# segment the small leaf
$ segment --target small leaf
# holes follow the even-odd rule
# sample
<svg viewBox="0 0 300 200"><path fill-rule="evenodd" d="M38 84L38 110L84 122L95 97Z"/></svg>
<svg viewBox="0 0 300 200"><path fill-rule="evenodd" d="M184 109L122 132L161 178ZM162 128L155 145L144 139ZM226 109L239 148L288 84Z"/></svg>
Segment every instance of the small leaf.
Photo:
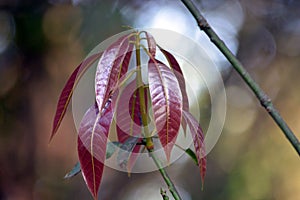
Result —
<svg viewBox="0 0 300 200"><path fill-rule="evenodd" d="M77 174L81 172L81 169L80 164L78 161L71 171L64 176L64 179L68 179L73 177L77 175Z"/></svg>
<svg viewBox="0 0 300 200"><path fill-rule="evenodd" d="M79 65L74 71L69 78L66 83L61 93L59 98L55 115L53 123L52 132L50 137L50 141L56 133L58 129L65 114L67 108L71 99L73 92L74 89L78 80L79 80L80 75L100 57L102 53L98 53L93 55L92 55L86 59L81 63Z"/></svg>
<svg viewBox="0 0 300 200"><path fill-rule="evenodd" d="M173 72L164 64L156 60L150 59L148 65L148 76L150 96L152 101L152 106L156 128L158 133L159 139L163 147L166 154L167 159L169 162L171 151L175 143L177 138L181 120L182 112L182 96L180 90L179 84Z"/></svg>
<svg viewBox="0 0 300 200"><path fill-rule="evenodd" d="M206 171L206 157L205 152L204 137L203 132L198 122L191 113L184 111L183 112L183 116L185 119L186 120L191 132L194 144L196 156L197 157L198 165L200 169L200 171L202 182L202 186L203 184Z"/></svg>
<svg viewBox="0 0 300 200"><path fill-rule="evenodd" d="M116 147L120 147L121 145L121 143L117 142L109 142L107 143L106 154L106 159L108 159L115 153L116 149Z"/></svg>
<svg viewBox="0 0 300 200"><path fill-rule="evenodd" d="M120 38L106 49L103 53L99 61L96 72L95 81L95 85L96 101L100 110L103 110L104 104L108 99L113 89L117 84L121 77L125 75L128 69L128 65L130 60L132 50L134 45L130 41L135 36L125 35Z"/></svg>
<svg viewBox="0 0 300 200"><path fill-rule="evenodd" d="M161 51L165 56L167 59L170 66L175 71L174 73L178 81L182 95L183 109L183 110L188 111L189 111L189 102L186 90L185 77L184 79L183 73L175 57L169 52L158 46ZM187 124L184 118L182 118L182 126L184 130L185 133Z"/></svg>
<svg viewBox="0 0 300 200"><path fill-rule="evenodd" d="M197 166L198 164L198 160L196 155L194 151L189 148L185 150L186 154L189 155L196 164Z"/></svg>
<svg viewBox="0 0 300 200"><path fill-rule="evenodd" d="M93 105L86 113L83 118L80 125L78 137L78 155L82 170L82 174L84 178L86 184L91 193L96 200L97 198L103 172L105 157L106 159L106 149L107 139L110 127L112 121L113 113L112 107L110 102L107 102L102 114L99 111L97 104Z"/></svg>
<svg viewBox="0 0 300 200"><path fill-rule="evenodd" d="M154 38L150 33L146 32L145 33L147 40L149 52L152 56L154 58L156 54L156 42Z"/></svg>

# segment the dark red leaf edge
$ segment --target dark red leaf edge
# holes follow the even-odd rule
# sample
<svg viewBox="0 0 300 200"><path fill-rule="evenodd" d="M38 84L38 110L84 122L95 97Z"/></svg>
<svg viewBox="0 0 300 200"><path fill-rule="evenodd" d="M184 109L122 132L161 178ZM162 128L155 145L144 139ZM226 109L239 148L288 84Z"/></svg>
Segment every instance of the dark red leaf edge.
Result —
<svg viewBox="0 0 300 200"><path fill-rule="evenodd" d="M73 91L82 73L88 68L100 57L102 53L97 53L90 56L80 63L77 67L73 72L67 81L60 95L57 105L56 114L55 112L53 123L51 135L49 141L51 141L55 134L56 134L59 127L65 114L70 101L73 93Z"/></svg>
<svg viewBox="0 0 300 200"><path fill-rule="evenodd" d="M197 156L198 166L200 169L200 173L202 181L202 187L203 187L205 175L206 173L206 154L204 140L204 135L200 125L193 115L190 113L186 111L183 111L183 116L185 119L190 129L192 136L194 144L196 156Z"/></svg>
<svg viewBox="0 0 300 200"><path fill-rule="evenodd" d="M150 59L148 63L148 78L150 95L152 102L152 107L156 129L158 133L159 139L164 149L168 163L171 155L172 148L173 148L177 138L180 126L182 115L182 96L180 90L179 84L174 74L171 69L161 62L157 60Z"/></svg>
<svg viewBox="0 0 300 200"><path fill-rule="evenodd" d="M96 200L98 196L98 192L101 182L104 166L106 155L107 139L109 131L113 116L113 112L112 107L110 102L108 100L102 114L100 114L97 104L93 105L86 113L81 122L79 130L78 139L78 152L79 160L81 167L83 177L88 188L95 200Z"/></svg>
<svg viewBox="0 0 300 200"><path fill-rule="evenodd" d="M96 72L95 79L95 87L96 101L100 110L103 110L104 104L109 98L110 94L117 84L118 82L127 72L132 50L134 46L131 42L135 36L131 34L127 34L120 38L106 49L103 53L99 61Z"/></svg>
<svg viewBox="0 0 300 200"><path fill-rule="evenodd" d="M169 52L165 50L161 47L158 45L157 45L168 61L169 64L172 69L176 71L174 73L177 79L181 90L182 96L183 106L183 110L188 111L189 111L189 100L187 94L185 80L183 73L179 64L174 56ZM185 134L187 124L185 119L183 117L182 120L182 126Z"/></svg>

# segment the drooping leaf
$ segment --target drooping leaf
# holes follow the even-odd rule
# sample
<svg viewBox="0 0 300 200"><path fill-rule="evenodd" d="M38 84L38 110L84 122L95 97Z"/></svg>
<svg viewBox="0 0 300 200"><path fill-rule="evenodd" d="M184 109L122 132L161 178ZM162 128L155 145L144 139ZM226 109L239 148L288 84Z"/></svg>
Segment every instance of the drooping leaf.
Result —
<svg viewBox="0 0 300 200"><path fill-rule="evenodd" d="M147 40L149 53L151 54L153 58L155 58L156 52L156 42L154 38L149 32L145 32L145 33Z"/></svg>
<svg viewBox="0 0 300 200"><path fill-rule="evenodd" d="M189 111L189 102L186 90L185 77L184 79L183 73L181 69L179 64L174 56L169 52L158 46L160 50L165 56L167 59L170 66L174 71L175 69L174 73L178 81L181 91L182 94L183 110L188 111ZM182 118L182 126L184 130L185 133L187 124L184 118Z"/></svg>
<svg viewBox="0 0 300 200"><path fill-rule="evenodd" d="M109 142L107 143L106 154L106 159L109 159L116 151L116 147L120 147L118 146L122 145L118 142ZM64 179L69 179L75 176L82 171L81 170L80 164L81 163L77 162L71 171L64 176Z"/></svg>
<svg viewBox="0 0 300 200"><path fill-rule="evenodd" d="M68 179L73 177L77 175L77 174L81 172L81 169L80 164L78 161L71 171L64 176L64 179Z"/></svg>
<svg viewBox="0 0 300 200"><path fill-rule="evenodd" d="M152 106L156 128L158 133L159 139L163 147L166 154L167 159L169 162L171 151L176 141L180 125L182 114L182 96L180 90L179 84L173 72L164 64L157 60L150 59L148 63L148 76L150 96L152 101Z"/></svg>
<svg viewBox="0 0 300 200"><path fill-rule="evenodd" d="M198 122L192 114L186 111L183 111L183 116L185 119L190 129L192 136L194 144L196 156L197 157L198 165L200 169L201 178L202 180L202 184L204 183L204 179L206 171L206 157L204 141L204 137L203 132Z"/></svg>
<svg viewBox="0 0 300 200"><path fill-rule="evenodd" d="M136 85L136 79L127 85L122 92L119 98L117 107L116 112L116 126L118 141L123 144L127 142L132 136L141 137L142 125L141 119L140 104L140 98L138 93L138 89ZM136 161L137 157L134 153L139 153L142 145L137 145L132 148L132 153L127 155L129 156L126 162L128 164L126 165L128 172L130 172ZM144 94L145 106L148 102L147 98L147 94L149 90L148 88L144 88ZM137 141L141 143L141 138Z"/></svg>
<svg viewBox="0 0 300 200"><path fill-rule="evenodd" d="M52 132L50 137L50 141L56 133L58 129L65 114L67 108L71 99L73 92L74 89L78 80L79 80L80 75L90 66L100 57L102 53L97 53L93 55L92 55L80 63L78 67L76 68L67 81L60 95L57 105L57 107L53 123Z"/></svg>
<svg viewBox="0 0 300 200"><path fill-rule="evenodd" d="M121 77L125 75L128 69L128 65L131 57L132 50L134 45L130 42L135 36L125 35L120 38L106 49L103 53L99 61L96 72L95 81L95 85L96 101L100 110L103 110L104 104L108 99L113 89L117 84Z"/></svg>
<svg viewBox="0 0 300 200"><path fill-rule="evenodd" d="M113 116L113 112L112 107L110 102L107 102L102 114L99 111L97 104L93 105L87 112L83 118L80 125L78 137L78 154L83 176L86 184L91 193L95 199L97 199L98 191L101 182L106 154L106 149L107 139L109 131Z"/></svg>
<svg viewBox="0 0 300 200"><path fill-rule="evenodd" d="M141 135L141 130L142 126L141 119L140 102L140 98L138 93L138 89L136 85L136 80L134 80L128 84L123 90L118 100L118 102L116 110L116 120L118 140L122 143L129 137L132 136L136 136ZM148 88L144 88L144 98L146 106L148 102L147 97L147 93L149 90Z"/></svg>

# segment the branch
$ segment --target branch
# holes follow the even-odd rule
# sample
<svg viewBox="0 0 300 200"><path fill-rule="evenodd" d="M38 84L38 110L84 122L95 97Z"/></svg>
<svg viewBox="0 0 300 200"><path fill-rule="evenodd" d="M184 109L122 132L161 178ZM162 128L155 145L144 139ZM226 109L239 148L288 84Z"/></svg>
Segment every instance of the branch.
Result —
<svg viewBox="0 0 300 200"><path fill-rule="evenodd" d="M287 138L300 157L300 142L288 126L277 110L274 106L271 100L260 87L252 78L248 72L245 69L241 63L233 54L226 45L219 37L211 27L203 16L191 0L181 0L182 2L187 8L196 20L199 27L202 31L204 31L209 38L223 54L232 65L233 67L243 79L250 88L254 93L262 105L277 124L281 129L284 134Z"/></svg>

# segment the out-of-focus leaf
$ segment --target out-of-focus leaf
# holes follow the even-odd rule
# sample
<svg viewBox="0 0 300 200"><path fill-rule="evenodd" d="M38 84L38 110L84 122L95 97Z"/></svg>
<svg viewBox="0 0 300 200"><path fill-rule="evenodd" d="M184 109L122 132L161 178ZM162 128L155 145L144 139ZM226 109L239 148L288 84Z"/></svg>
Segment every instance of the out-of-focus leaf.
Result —
<svg viewBox="0 0 300 200"><path fill-rule="evenodd" d="M112 107L110 102L108 102L103 110L102 116L100 113L97 104L93 105L86 113L83 118L80 125L78 137L78 154L83 176L86 184L91 193L95 199L97 199L98 191L100 185L103 172L105 157L106 159L106 149L107 139L110 127L112 121L113 113Z"/></svg>
<svg viewBox="0 0 300 200"><path fill-rule="evenodd" d="M77 174L81 172L81 169L80 164L78 161L71 171L64 176L64 179L68 179L73 177L77 175Z"/></svg>
<svg viewBox="0 0 300 200"><path fill-rule="evenodd" d="M181 91L182 94L183 110L188 111L189 111L189 102L186 90L185 78L184 77L181 69L179 64L174 56L169 52L158 46L160 50L165 56L167 59L170 66L174 71L175 69L174 73L178 81ZM184 134L186 132L186 128L187 124L184 118L182 118L182 126L184 130Z"/></svg>
<svg viewBox="0 0 300 200"><path fill-rule="evenodd" d="M191 132L194 144L196 156L197 157L198 165L200 169L200 171L202 182L202 186L203 184L206 171L206 157L205 152L204 137L203 132L198 122L191 113L187 112L188 111L183 111L183 116L186 120Z"/></svg>
<svg viewBox="0 0 300 200"><path fill-rule="evenodd" d="M155 58L156 52L156 42L154 38L150 33L146 32L145 33L147 40L149 53L151 54L153 58Z"/></svg>
<svg viewBox="0 0 300 200"><path fill-rule="evenodd" d="M128 163L131 162L135 162L137 157L131 153L138 153L141 147L141 145L137 145L137 143L141 141L141 138L135 137L128 137L120 147L120 149L118 153L117 160L118 163L121 168L129 170L128 169L129 165L130 167L130 171L133 166L131 166L135 163ZM134 156L134 158L136 159L132 160ZM137 149L136 150L136 151L133 150Z"/></svg>
<svg viewBox="0 0 300 200"><path fill-rule="evenodd" d="M106 101L107 101L113 89L117 84L120 79L125 75L128 69L128 65L130 60L132 50L134 46L129 40L133 40L134 36L126 35L120 38L106 49L103 53L99 61L96 72L95 81L95 85L96 101L100 110L102 110Z"/></svg>
<svg viewBox="0 0 300 200"><path fill-rule="evenodd" d="M182 114L182 97L179 84L173 72L164 64L159 61L150 58L148 65L148 75L150 96L152 101L152 106L156 128L161 143L164 149L166 156L169 162L171 151L176 141L180 125Z"/></svg>
<svg viewBox="0 0 300 200"><path fill-rule="evenodd" d="M118 142L108 142L107 144L106 155L106 159L108 159L115 153L116 149L117 146L118 148L121 144ZM69 179L75 176L82 171L81 170L80 164L81 163L77 162L71 171L64 176L64 179Z"/></svg>
<svg viewBox="0 0 300 200"><path fill-rule="evenodd" d="M102 53L98 53L93 55L92 55L86 59L81 63L79 65L74 71L69 78L66 83L60 95L57 105L57 107L53 123L52 132L50 137L50 141L56 133L58 129L65 114L67 108L72 96L74 88L75 88L76 84L79 79L80 75L100 57Z"/></svg>

